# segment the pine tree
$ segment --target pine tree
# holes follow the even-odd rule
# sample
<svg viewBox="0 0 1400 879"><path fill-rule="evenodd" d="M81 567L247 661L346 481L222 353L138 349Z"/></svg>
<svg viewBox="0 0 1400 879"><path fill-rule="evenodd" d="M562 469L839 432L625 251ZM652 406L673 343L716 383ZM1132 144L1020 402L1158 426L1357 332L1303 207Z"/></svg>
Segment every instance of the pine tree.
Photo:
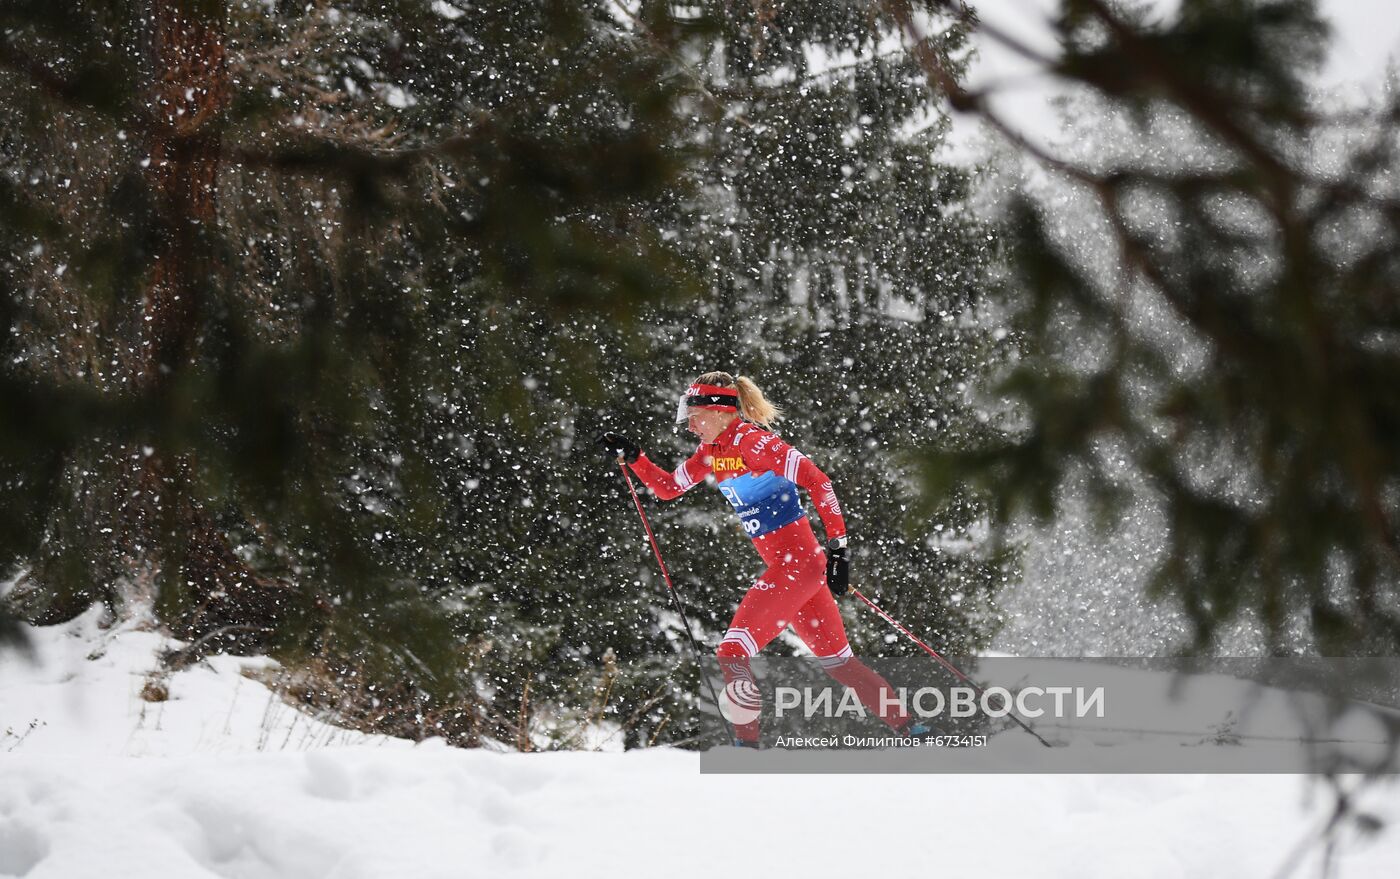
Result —
<svg viewBox="0 0 1400 879"><path fill-rule="evenodd" d="M997 232L972 219L966 203L971 172L937 161L947 121L908 54L889 48L894 22L868 19L856 4L824 3L766 13L764 7L696 6L694 20L714 22L718 30L691 35L670 58L689 88L681 105L692 117L684 184L637 209L672 242L699 282L698 298L646 309L620 327L579 320L544 328L523 344L528 351L558 349L519 371L534 441L505 442L488 429L459 503L463 521L488 513L490 550L476 577L501 564L508 573L491 592L496 612L531 620L529 646L547 645L552 669L578 671L580 693L592 685L602 651L611 649L634 697L617 703L618 716L628 717L674 674L684 675L686 696L658 703L629 734L630 743L647 742L659 725L668 741L712 734L715 726L688 712L699 692L683 648L670 602L615 464L598 460L590 438L606 427L632 434L659 461L677 460L694 449L693 439L670 424L677 394L700 372L717 369L753 375L791 414L780 431L833 475L855 532L857 584L953 652L984 646L996 628L994 592L1011 570L1007 558L989 553L981 540L982 509L969 502L953 506L938 520L921 519L911 451L932 442L947 448L977 448L988 437L967 396L973 379L1005 356L1001 343L975 320L993 260ZM693 622L715 641L761 566L718 498L702 485L671 505L644 501ZM873 655L902 654L910 646L887 643L884 626L853 605L845 613L856 648ZM633 39L643 43L665 39L666 4L645 4L630 21ZM601 404L561 399L561 379L574 369L597 383ZM487 485L503 457L521 465L506 493L482 499ZM843 52L856 60L808 74L803 59ZM496 672L502 691L520 697L519 672L506 663ZM961 30L942 36L944 55L961 58ZM473 406L466 404L454 424L471 424ZM513 499L529 498L530 509L507 509Z"/></svg>
<svg viewBox="0 0 1400 879"><path fill-rule="evenodd" d="M1008 571L1006 559L987 555L974 534L983 514L974 504L951 504L938 521L923 515L907 453L920 447L975 448L988 436L970 406L969 383L1005 356L996 339L975 321L994 255L995 231L972 218L967 203L971 171L939 159L948 119L914 59L899 41L897 21L856 2L704 7L721 25L716 37L693 50L693 68L704 84L693 108L707 123L697 132L708 160L695 169L695 196L673 201L661 218L707 283L712 296L701 310L661 309L655 319L668 330L652 361L667 370L656 395L667 401L697 373L713 369L752 374L790 414L780 432L827 470L838 487L853 530L857 587L881 597L950 651L983 647L996 628L993 592ZM965 59L965 29L946 18L930 46L960 76ZM857 648L883 654L905 650L882 643L883 625L848 612ZM752 562L741 552L741 566L707 559L695 568L723 572L730 583L743 582ZM734 593L727 590L712 598L715 625L725 625ZM712 592L713 582L696 581L693 588Z"/></svg>

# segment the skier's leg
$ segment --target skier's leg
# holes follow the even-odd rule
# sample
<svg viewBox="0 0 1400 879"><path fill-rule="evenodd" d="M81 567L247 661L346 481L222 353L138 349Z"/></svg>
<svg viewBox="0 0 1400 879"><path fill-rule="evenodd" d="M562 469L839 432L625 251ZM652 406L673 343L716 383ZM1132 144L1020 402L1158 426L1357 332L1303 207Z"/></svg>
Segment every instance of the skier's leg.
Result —
<svg viewBox="0 0 1400 879"><path fill-rule="evenodd" d="M800 607L808 602L817 582L813 577L813 570L824 577L824 567L815 567L810 560L790 560L767 569L747 592L716 652L725 682L725 696L730 704L731 721L740 740L755 743L759 736L760 695L750 664L750 658L756 655L792 621Z"/></svg>
<svg viewBox="0 0 1400 879"><path fill-rule="evenodd" d="M728 644L722 643L717 651L719 663L725 682L722 698L726 704L726 715L732 724L739 743L757 745L760 733L760 719L762 708L762 699L750 665L749 657Z"/></svg>
<svg viewBox="0 0 1400 879"><path fill-rule="evenodd" d="M829 590L825 587L823 570L823 585L796 614L793 628L812 650L821 666L833 679L854 691L864 706L880 717L882 721L895 730L902 730L910 719L897 699L897 693L883 677L854 656L848 642L838 607Z"/></svg>

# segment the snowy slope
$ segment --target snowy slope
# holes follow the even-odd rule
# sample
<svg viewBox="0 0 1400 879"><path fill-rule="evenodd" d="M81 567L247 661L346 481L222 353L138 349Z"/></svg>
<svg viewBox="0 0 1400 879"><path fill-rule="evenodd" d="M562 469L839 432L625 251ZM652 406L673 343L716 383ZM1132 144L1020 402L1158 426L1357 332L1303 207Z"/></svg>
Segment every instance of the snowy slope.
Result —
<svg viewBox="0 0 1400 879"><path fill-rule="evenodd" d="M96 606L66 626L31 629L36 663L30 664L10 653L0 654L0 755L11 749L25 755L166 756L264 750L299 750L331 744L407 744L396 740L362 735L321 723L298 712L243 672L256 673L276 666L270 660L215 656L166 679L157 673L159 652L183 646L156 633L128 625L110 630L100 629L101 609ZM169 699L149 702L141 693L149 686L166 688Z"/></svg>
<svg viewBox="0 0 1400 879"><path fill-rule="evenodd" d="M289 712L238 669L259 663L225 658L172 676L168 702L152 704L139 698L163 639L147 632L101 632L89 616L68 627L35 632L43 664L29 667L8 653L0 657L0 729L22 734L32 719L45 721L24 738L0 737L0 876L270 879L274 877L659 876L852 876L1239 877L1275 875L1292 848L1325 822L1328 796L1304 778L1277 776L700 776L697 755L663 748L646 752L518 754L460 750L347 734ZM1343 877L1393 877L1400 866L1399 829L1372 840L1346 840L1339 862ZM1382 819L1400 823L1400 795L1390 787L1366 792L1362 800ZM1298 875L1315 875L1321 852L1311 848Z"/></svg>

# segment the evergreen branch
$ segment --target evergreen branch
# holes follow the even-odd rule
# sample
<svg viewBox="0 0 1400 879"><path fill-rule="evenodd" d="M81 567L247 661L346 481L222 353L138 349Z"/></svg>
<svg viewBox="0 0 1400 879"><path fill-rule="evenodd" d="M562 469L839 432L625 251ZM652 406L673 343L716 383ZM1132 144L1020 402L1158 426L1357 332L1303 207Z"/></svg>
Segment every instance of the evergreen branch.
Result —
<svg viewBox="0 0 1400 879"><path fill-rule="evenodd" d="M282 150L256 150L245 147L235 147L226 151L225 158L231 162L250 167L276 171L292 175L318 176L323 173L344 177L401 175L422 162L437 158L461 160L473 157L482 140L475 132L451 136L423 146L384 150L327 139L316 140Z"/></svg>
<svg viewBox="0 0 1400 879"><path fill-rule="evenodd" d="M117 98L113 88L118 85L112 72L99 69L88 71L88 75L75 79L66 78L13 45L8 39L0 38L0 69L8 69L27 78L33 85L70 108L103 113L136 130L148 129L152 123L149 116L132 108Z"/></svg>
<svg viewBox="0 0 1400 879"><path fill-rule="evenodd" d="M706 81L694 67L680 57L678 53L661 39L620 0L612 0L615 7L630 20L647 42L659 51L690 79L699 94L723 113L728 109L727 105L711 90ZM744 114L740 113L733 118L746 128L753 128L752 124Z"/></svg>
<svg viewBox="0 0 1400 879"><path fill-rule="evenodd" d="M1163 86L1192 117L1204 123L1270 175L1282 195L1291 189L1296 173L1243 127L1238 116L1229 111L1229 102L1219 100L1219 95L1198 86L1183 74L1181 65L1172 63L1163 57L1155 45L1144 39L1119 16L1115 14L1100 0L1081 0L1120 43L1126 56L1133 58L1147 76ZM1121 93L1123 86L1104 77L1084 74L1084 81L1108 94Z"/></svg>
<svg viewBox="0 0 1400 879"><path fill-rule="evenodd" d="M1101 183L1096 176L1038 146L1017 131L989 107L986 92L976 92L965 89L943 62L914 18L909 0L877 0L880 4L900 26L912 43L911 51L927 77L932 90L945 94L954 110L983 118L1015 146L1047 165L1083 183L1095 186Z"/></svg>
<svg viewBox="0 0 1400 879"><path fill-rule="evenodd" d="M38 61L19 51L7 40L0 40L0 67L4 67L25 76L33 83L44 91L70 105L88 107L83 91L74 83L69 81Z"/></svg>

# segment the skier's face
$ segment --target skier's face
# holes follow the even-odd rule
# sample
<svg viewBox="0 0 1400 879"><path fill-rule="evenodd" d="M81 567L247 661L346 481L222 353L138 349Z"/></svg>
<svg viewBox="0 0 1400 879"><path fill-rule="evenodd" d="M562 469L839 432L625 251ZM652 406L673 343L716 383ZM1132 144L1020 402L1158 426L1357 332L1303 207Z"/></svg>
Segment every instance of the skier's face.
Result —
<svg viewBox="0 0 1400 879"><path fill-rule="evenodd" d="M689 412L688 423L688 430L697 436L704 443L712 443L736 416L734 413L702 409L697 409Z"/></svg>

